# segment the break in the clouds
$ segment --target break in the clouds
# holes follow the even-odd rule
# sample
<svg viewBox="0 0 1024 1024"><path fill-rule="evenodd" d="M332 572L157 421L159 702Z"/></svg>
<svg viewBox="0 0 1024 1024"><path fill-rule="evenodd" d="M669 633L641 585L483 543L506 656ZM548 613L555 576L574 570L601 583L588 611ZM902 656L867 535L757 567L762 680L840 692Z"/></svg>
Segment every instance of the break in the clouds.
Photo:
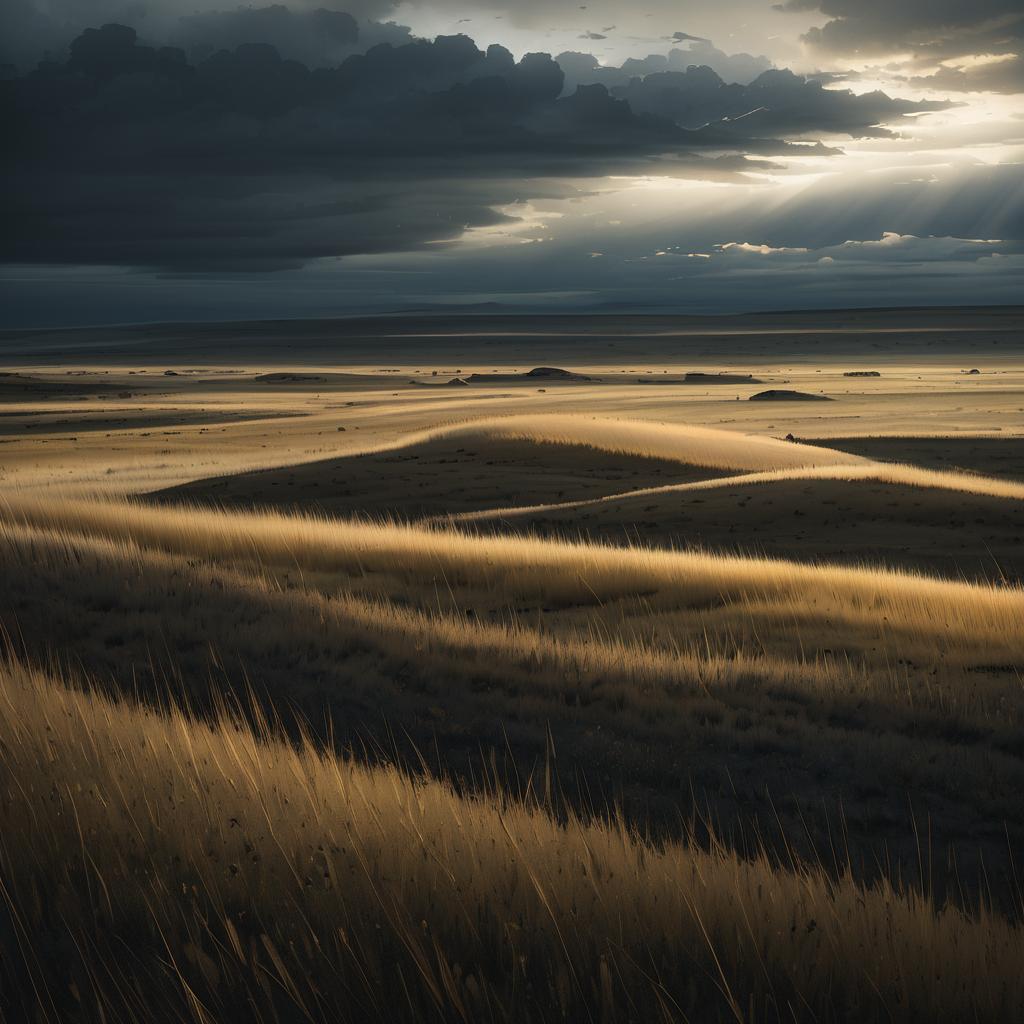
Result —
<svg viewBox="0 0 1024 1024"><path fill-rule="evenodd" d="M916 76L920 84L956 90L992 90L1014 93L1024 92L1024 7L1016 0L813 0L788 0L779 7L789 12L820 13L826 20L806 33L804 40L820 55L884 59L911 57L908 67L923 72Z"/></svg>
<svg viewBox="0 0 1024 1024"><path fill-rule="evenodd" d="M316 296L316 313L362 306L527 296L530 302L693 304L695 295L672 281L698 281L703 302L775 305L808 293L795 269L805 267L822 294L849 303L850 281L868 282L867 304L905 279L922 292L921 266L942 283L941 298L956 299L955 278L939 268L971 266L961 291L981 277L1003 289L1021 239L1021 117L963 93L957 75L1004 74L1014 62L1017 19L944 2L957 16L895 3L888 42L879 30L880 6L793 0L780 12L769 4L693 5L682 28L677 3L637 11L615 4L433 5L366 0L335 10L310 2L223 10L216 1L11 0L0 9L0 45L8 68L0 89L0 117L9 154L0 239L1 287L18 291L17 317L26 318L27 296L44 285L81 297L69 282L88 279L109 300L110 320L128 319L126 294L154 289L205 298L194 308L206 315L215 280L232 316L258 293L258 310L296 315L297 296ZM887 88L860 86L850 67L858 54L862 76L884 58L894 68ZM417 24L460 14L464 34L417 39ZM574 46L523 49L523 38L545 39L543 9ZM728 33L726 28L770 23L789 34L781 44L739 48L752 37L771 43L770 33ZM777 64L785 52L799 53L807 75ZM600 54L607 41L630 52L614 60ZM865 272L865 263L890 266L888 279ZM667 239L647 238L650 224L672 229ZM670 188L635 189L636 181L675 183ZM636 198L659 194L660 209ZM633 204L606 214L618 197ZM743 293L726 286L740 274Z"/></svg>

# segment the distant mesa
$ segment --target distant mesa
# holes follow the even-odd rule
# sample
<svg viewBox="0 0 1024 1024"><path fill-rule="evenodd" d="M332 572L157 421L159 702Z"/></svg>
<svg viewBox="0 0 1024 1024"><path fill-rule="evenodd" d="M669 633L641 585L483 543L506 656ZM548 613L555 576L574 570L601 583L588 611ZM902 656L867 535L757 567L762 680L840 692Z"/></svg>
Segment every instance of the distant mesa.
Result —
<svg viewBox="0 0 1024 1024"><path fill-rule="evenodd" d="M165 370L163 375L169 377L175 377L180 375L176 371L168 369L169 370Z"/></svg>
<svg viewBox="0 0 1024 1024"><path fill-rule="evenodd" d="M280 372L257 375L254 379L259 382L273 384L286 383L298 383L319 382L323 380L322 376L293 373Z"/></svg>
<svg viewBox="0 0 1024 1024"><path fill-rule="evenodd" d="M688 384L731 384L762 383L762 381L749 374L738 374L722 373L714 374L702 372L687 372L684 377L684 382Z"/></svg>
<svg viewBox="0 0 1024 1024"><path fill-rule="evenodd" d="M90 394L107 393L118 390L117 384L98 381L90 374L86 380L56 381L16 372L5 371L0 373L0 400L13 397L20 398L30 395L43 398L50 397L86 396ZM76 373L72 376L80 377L87 376L83 373Z"/></svg>
<svg viewBox="0 0 1024 1024"><path fill-rule="evenodd" d="M417 386L426 387L444 388L451 387L466 387L470 383L465 379L458 376L446 381L422 381L414 379L410 380L408 384Z"/></svg>
<svg viewBox="0 0 1024 1024"><path fill-rule="evenodd" d="M848 371L843 374L844 377L880 377L881 373L879 371L869 370L860 370L856 371Z"/></svg>
<svg viewBox="0 0 1024 1024"><path fill-rule="evenodd" d="M567 382L585 382L592 381L591 377L560 368L552 367L537 367L524 373L498 374L482 374L476 373L469 375L467 383L506 383L518 381L524 381L531 382L540 379L550 383Z"/></svg>
<svg viewBox="0 0 1024 1024"><path fill-rule="evenodd" d="M962 372L968 375L980 375L981 371L977 368L973 368Z"/></svg>
<svg viewBox="0 0 1024 1024"><path fill-rule="evenodd" d="M750 396L749 400L754 401L831 401L832 399L824 395L818 395L791 390L773 390L764 391Z"/></svg>
<svg viewBox="0 0 1024 1024"><path fill-rule="evenodd" d="M759 384L764 382L750 374L710 373L702 372L687 372L682 378L662 377L642 377L637 379L639 384L685 384L689 385L704 384L714 385L727 384Z"/></svg>

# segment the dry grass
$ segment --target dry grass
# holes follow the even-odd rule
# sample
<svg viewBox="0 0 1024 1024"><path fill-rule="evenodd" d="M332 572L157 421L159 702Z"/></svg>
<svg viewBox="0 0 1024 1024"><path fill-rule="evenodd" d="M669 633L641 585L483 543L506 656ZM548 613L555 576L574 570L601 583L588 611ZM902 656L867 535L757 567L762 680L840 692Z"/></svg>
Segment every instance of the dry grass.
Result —
<svg viewBox="0 0 1024 1024"><path fill-rule="evenodd" d="M864 460L859 456L811 445L795 445L770 437L684 424L660 423L643 420L564 414L542 414L534 416L512 416L476 420L466 424L432 432L429 436L489 437L589 446L616 453L670 459L687 464L710 468L743 471L819 466L860 465Z"/></svg>
<svg viewBox="0 0 1024 1024"><path fill-rule="evenodd" d="M183 557L141 548L131 541L97 539L24 527L0 526L0 565L12 572L51 569L70 579L77 569L87 564L95 589L117 587L118 576L156 579L157 572L170 572L198 589L202 575L223 587L279 605L291 604L298 614L315 621L330 620L333 629L387 649L408 651L426 662L439 655L523 668L532 674L535 693L601 685L625 688L635 701L659 693L719 691L733 687L801 690L820 696L875 693L896 699L906 691L906 680L893 672L885 682L846 661L825 659L813 661L749 654L740 650L714 651L708 634L690 648L653 646L637 636L631 640L607 634L597 622L589 629L559 633L532 627L514 617L504 622L479 622L456 609L427 611L343 592L326 595L314 589L288 588L272 576L208 567L204 574L197 573L195 563ZM918 702L925 704L929 695L921 693Z"/></svg>
<svg viewBox="0 0 1024 1024"><path fill-rule="evenodd" d="M205 726L174 709L160 715L66 688L14 664L0 668L0 742L3 746L0 840L4 906L6 998L13 1011L43 1021L420 1021L424 1020L711 1021L1015 1020L1024 996L1019 964L1024 948L1020 928L986 911L940 910L914 891L828 880L818 871L679 845L652 848L622 826L554 822L538 808L504 800L461 798L442 782L412 780L391 769L367 770L304 746L293 748L227 720Z"/></svg>
<svg viewBox="0 0 1024 1024"><path fill-rule="evenodd" d="M262 513L231 513L195 508L149 507L132 503L13 493L2 502L3 515L9 522L96 536L223 562L285 568L317 574L392 574L412 584L426 580L436 589L471 584L503 593L509 603L528 595L549 602L598 606L628 595L644 595L651 610L717 606L720 602L780 606L786 613L840 621L885 623L885 629L902 637L942 643L944 655L960 644L1015 658L1020 652L1024 594L1018 589L942 580L887 570L797 563L705 553L619 547L512 536L475 536L451 530Z"/></svg>
<svg viewBox="0 0 1024 1024"><path fill-rule="evenodd" d="M1011 632L1001 649L993 639L1002 626L1000 606L983 643L946 621L915 616L903 629L897 620L887 627L889 642L878 653L879 623L877 603L844 608L837 596L816 606L789 590L722 590L709 598L705 579L690 590L674 590L675 603L645 590L643 599L629 593L627 604L594 604L592 590L582 619L572 606L537 619L506 609L486 620L466 613L462 605L473 593L424 591L424 579L410 583L409 562L402 561L398 580L387 587L377 578L381 567L364 551L364 576L352 577L341 587L337 575L323 576L274 572L270 561L233 568L207 563L202 572L191 554L141 547L134 538L113 538L8 523L0 525L0 564L13 578L37 575L43 568L66 580L68 595L77 576L87 580L94 601L124 589L123 579L156 581L159 573L171 573L198 590L206 580L245 596L291 604L294 619L332 623L333 630L395 652L400 650L426 664L438 656L467 664L514 666L529 675L533 693L602 689L602 693L622 692L630 704L685 693L719 693L740 687L745 693L795 691L821 701L870 699L888 706L951 714L989 725L1017 726L1020 679L1001 673L964 673L965 668L1015 654L1019 637ZM950 585L969 607L975 591L1007 597L1008 591L939 583L936 590ZM892 662L897 637L903 654L919 657L926 668L915 672ZM123 632L139 630L130 605L109 628ZM216 647L220 629L212 629L206 643ZM275 642L286 647L291 638L282 630ZM419 590L421 607L409 602ZM396 588L402 604L388 597Z"/></svg>
<svg viewBox="0 0 1024 1024"><path fill-rule="evenodd" d="M590 448L609 453L670 461L686 466L737 472L785 470L816 466L856 466L867 463L861 456L808 444L795 445L772 437L692 425L563 412L534 415L475 416L424 429L408 431L393 440L346 447L338 456L347 458L386 453L403 453L440 440L484 449L494 441L520 441L539 446L550 445ZM308 463L308 459L282 463L280 459L252 459L238 474L297 467ZM134 480L137 489L145 489Z"/></svg>
<svg viewBox="0 0 1024 1024"><path fill-rule="evenodd" d="M701 426L608 416L565 413L543 413L530 416L518 414L476 417L409 433L394 441L350 449L344 454L353 456L386 451L399 451L433 441L449 439L471 444L486 444L488 440L512 440L589 447L612 453L670 460L686 465L741 471L795 468L813 466L855 466L866 462L862 457L833 449L806 444L796 445L771 437Z"/></svg>

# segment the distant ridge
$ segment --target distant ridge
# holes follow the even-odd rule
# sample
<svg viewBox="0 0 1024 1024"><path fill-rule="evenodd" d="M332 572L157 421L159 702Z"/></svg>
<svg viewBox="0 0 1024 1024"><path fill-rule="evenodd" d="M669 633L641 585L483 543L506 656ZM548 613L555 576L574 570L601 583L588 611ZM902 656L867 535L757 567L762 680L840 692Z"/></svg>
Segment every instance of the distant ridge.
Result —
<svg viewBox="0 0 1024 1024"><path fill-rule="evenodd" d="M731 321L774 320L782 318L827 318L841 316L890 315L903 317L909 315L977 315L1024 316L1024 304L959 305L825 308L819 309L757 310L699 313L625 304L608 304L576 309L549 309L498 303L443 304L378 311L356 311L321 316L218 319L103 322L68 325L0 327L0 343L7 339L39 335L101 330L182 329L188 328L203 329L335 324L383 323L412 317L437 318L482 317L559 322L590 319L600 321L623 317L639 320L670 320L679 324L726 323Z"/></svg>

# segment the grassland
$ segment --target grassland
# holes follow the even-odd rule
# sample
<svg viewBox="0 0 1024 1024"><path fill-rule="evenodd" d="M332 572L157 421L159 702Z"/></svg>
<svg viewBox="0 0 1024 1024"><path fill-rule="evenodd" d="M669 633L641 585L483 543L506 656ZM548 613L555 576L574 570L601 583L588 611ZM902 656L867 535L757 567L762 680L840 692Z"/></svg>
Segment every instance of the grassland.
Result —
<svg viewBox="0 0 1024 1024"><path fill-rule="evenodd" d="M249 1020L744 1020L812 1015L819 1021L905 1019L1012 1019L1022 998L1020 929L982 911L970 917L884 883L869 888L759 856L744 860L720 846L651 845L620 823L554 822L539 803L462 797L441 782L414 780L392 769L368 770L304 743L296 747L222 717L209 725L170 709L157 714L76 690L10 663L0 671L0 730L7 774L34 784L8 794L0 811L5 904L11 910L3 969L36 1019L219 1020L244 1012Z"/></svg>
<svg viewBox="0 0 1024 1024"><path fill-rule="evenodd" d="M746 365L581 363L589 382L520 386L504 362L450 365L501 379L441 393L407 382L430 373L368 363L200 367L166 376L146 360L75 365L54 367L19 363L1 398L0 596L0 1016L19 1021L857 1021L1014 1020L1024 1005L1018 852L1024 845L1024 563L1022 363L994 350L879 362L882 378L843 378L851 362L798 356L785 366L765 339ZM640 385L638 375L687 369L750 369L764 385ZM767 409L744 395L774 385L834 393L836 402Z"/></svg>

